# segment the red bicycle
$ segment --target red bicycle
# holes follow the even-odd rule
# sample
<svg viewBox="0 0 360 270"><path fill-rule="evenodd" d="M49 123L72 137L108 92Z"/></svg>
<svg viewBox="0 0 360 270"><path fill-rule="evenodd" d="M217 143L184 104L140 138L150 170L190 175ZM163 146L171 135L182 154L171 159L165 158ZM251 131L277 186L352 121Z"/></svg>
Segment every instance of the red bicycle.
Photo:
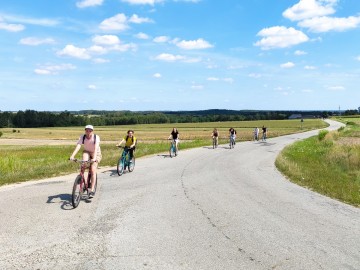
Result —
<svg viewBox="0 0 360 270"><path fill-rule="evenodd" d="M79 204L81 199L85 198L86 199L90 198L89 197L89 189L91 186L91 172L89 168L94 161L86 160L79 160L75 159L72 161L80 163L80 172L75 179L72 192L72 204L75 209ZM97 185L97 173L96 176L96 180L94 188L94 194L96 193ZM87 176L86 178L86 170L88 171ZM86 196L84 196L84 193L86 193Z"/></svg>

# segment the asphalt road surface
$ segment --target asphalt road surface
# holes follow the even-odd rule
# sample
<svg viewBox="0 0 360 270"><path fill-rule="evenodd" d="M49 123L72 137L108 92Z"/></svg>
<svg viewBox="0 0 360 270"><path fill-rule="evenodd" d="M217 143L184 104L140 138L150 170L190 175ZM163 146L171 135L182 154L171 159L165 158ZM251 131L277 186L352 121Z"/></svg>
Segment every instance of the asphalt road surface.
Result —
<svg viewBox="0 0 360 270"><path fill-rule="evenodd" d="M227 145L220 145L218 149L207 147L179 152L179 157L171 158L164 154L138 159L134 172L118 176L114 168L103 169L99 176L98 193L91 201L82 201L77 209L71 209L71 191L75 174L46 180L7 186L0 188L0 269L181 269L360 269L360 209L333 200L298 186L285 179L275 168L274 161L283 146L318 133L314 131L270 139L266 142L251 142L237 143L234 149L229 149ZM332 130L338 128L340 123L330 121Z"/></svg>

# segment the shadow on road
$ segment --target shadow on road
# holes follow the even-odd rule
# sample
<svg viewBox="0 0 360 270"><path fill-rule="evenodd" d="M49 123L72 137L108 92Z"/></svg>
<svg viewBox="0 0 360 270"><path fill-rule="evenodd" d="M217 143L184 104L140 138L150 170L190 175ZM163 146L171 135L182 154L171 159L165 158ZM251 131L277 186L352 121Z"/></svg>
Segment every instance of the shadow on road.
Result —
<svg viewBox="0 0 360 270"><path fill-rule="evenodd" d="M65 210L69 210L73 209L73 207L71 201L72 195L70 194L57 194L59 195L48 196L48 199L46 203L50 204L52 203L56 203L61 204L60 207L61 209Z"/></svg>
<svg viewBox="0 0 360 270"><path fill-rule="evenodd" d="M169 155L164 154L160 154L156 156L166 158L171 158L171 156Z"/></svg>

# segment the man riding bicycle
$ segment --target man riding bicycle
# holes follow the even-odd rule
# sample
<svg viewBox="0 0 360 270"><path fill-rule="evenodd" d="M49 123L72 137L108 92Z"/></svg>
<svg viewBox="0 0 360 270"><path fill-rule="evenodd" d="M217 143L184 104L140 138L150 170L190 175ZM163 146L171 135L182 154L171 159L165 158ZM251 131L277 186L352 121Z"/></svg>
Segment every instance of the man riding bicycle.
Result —
<svg viewBox="0 0 360 270"><path fill-rule="evenodd" d="M89 160L92 162L90 167L91 177L91 184L89 196L90 198L94 196L94 189L96 181L96 173L98 165L100 162L102 157L101 153L100 144L100 137L93 133L94 127L91 125L85 125L85 134L80 136L79 140L77 141L77 145L73 153L70 158L70 160L74 160L76 155L80 149L83 144L84 148L82 155L82 160Z"/></svg>
<svg viewBox="0 0 360 270"><path fill-rule="evenodd" d="M135 148L137 140L135 136L134 135L134 131L132 130L128 130L127 135L115 146L120 146L124 141L125 143L125 147L124 151L129 151L130 158L130 162L132 162L132 160L134 153Z"/></svg>

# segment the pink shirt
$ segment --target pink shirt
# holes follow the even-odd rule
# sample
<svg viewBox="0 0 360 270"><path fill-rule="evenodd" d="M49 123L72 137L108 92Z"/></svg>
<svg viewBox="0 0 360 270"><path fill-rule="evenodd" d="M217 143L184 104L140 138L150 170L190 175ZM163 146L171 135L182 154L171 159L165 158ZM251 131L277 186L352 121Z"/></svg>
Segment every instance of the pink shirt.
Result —
<svg viewBox="0 0 360 270"><path fill-rule="evenodd" d="M100 145L99 147L100 142L100 138L97 134L96 137L96 145L94 142L94 134L92 134L90 138L91 139L87 139L86 135L85 137L84 144L84 151L86 151L92 154L96 153L95 152L95 148L97 145L97 155L101 154ZM85 135L81 135L77 143L81 145L83 141L83 136Z"/></svg>

